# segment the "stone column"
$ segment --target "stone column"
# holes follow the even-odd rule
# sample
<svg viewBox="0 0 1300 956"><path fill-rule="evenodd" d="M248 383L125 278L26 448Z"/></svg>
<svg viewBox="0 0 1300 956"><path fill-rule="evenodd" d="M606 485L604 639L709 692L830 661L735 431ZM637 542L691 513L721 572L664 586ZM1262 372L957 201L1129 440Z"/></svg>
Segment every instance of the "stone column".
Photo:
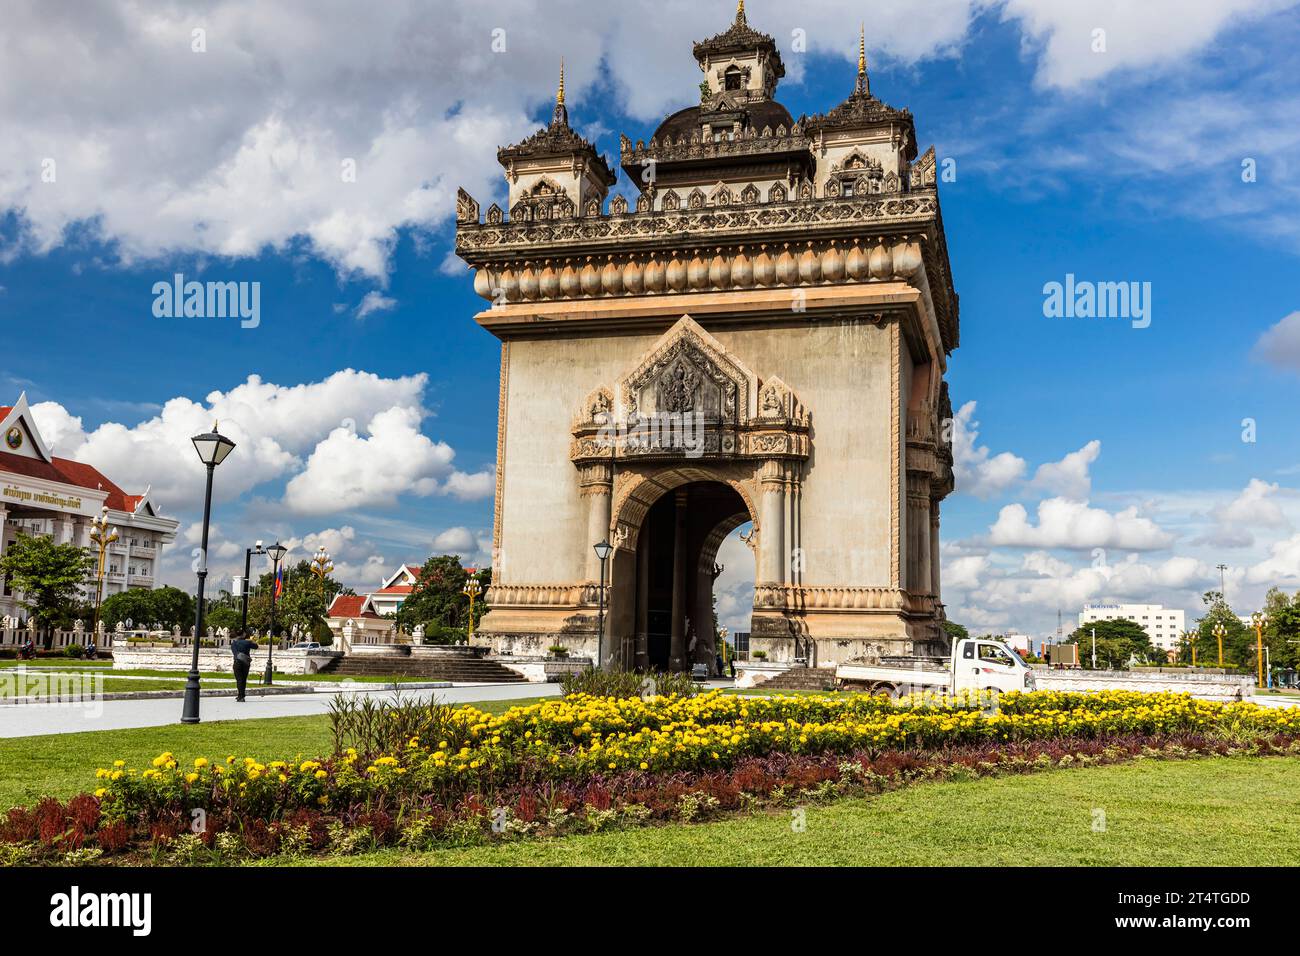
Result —
<svg viewBox="0 0 1300 956"><path fill-rule="evenodd" d="M587 546L585 563L587 579L595 584L600 581L600 561L593 547L603 540L608 540L610 532L612 497L612 466L606 463L583 465L580 474L580 494L587 500L588 514ZM606 561L606 575L610 572L609 562Z"/></svg>
<svg viewBox="0 0 1300 956"><path fill-rule="evenodd" d="M650 530L643 524L639 532L637 547L635 633L635 662L637 670L644 672L648 671L650 666L648 654L648 615Z"/></svg>
<svg viewBox="0 0 1300 956"><path fill-rule="evenodd" d="M760 584L780 586L785 580L784 570L786 566L785 531L784 527L785 507L784 495L785 485L781 460L772 459L764 462L760 474L760 514L761 526L759 542L760 554L758 579Z"/></svg>
<svg viewBox="0 0 1300 956"><path fill-rule="evenodd" d="M930 545L929 488L922 476L909 472L907 483L906 534L906 553L904 588L914 595L928 594L930 585Z"/></svg>
<svg viewBox="0 0 1300 956"><path fill-rule="evenodd" d="M683 488L675 492L675 507L672 611L669 670L675 672L684 670L686 666L686 641L685 632L687 569L687 519L688 491Z"/></svg>
<svg viewBox="0 0 1300 956"><path fill-rule="evenodd" d="M936 601L940 600L941 591L940 586L940 540L939 536L940 520L940 501L932 498L930 513L931 528L930 537L930 551L931 593Z"/></svg>
<svg viewBox="0 0 1300 956"><path fill-rule="evenodd" d="M930 512L930 500L927 496L918 503L918 533L919 543L918 564L919 568L918 583L918 593L931 593L932 581L932 537L931 532L932 520Z"/></svg>
<svg viewBox="0 0 1300 956"><path fill-rule="evenodd" d="M73 542L74 534L74 524L71 516L64 516L54 520L54 539L57 544L65 544Z"/></svg>
<svg viewBox="0 0 1300 956"><path fill-rule="evenodd" d="M6 525L8 514L7 509L0 508L0 558L4 554L7 542L7 532Z"/></svg>

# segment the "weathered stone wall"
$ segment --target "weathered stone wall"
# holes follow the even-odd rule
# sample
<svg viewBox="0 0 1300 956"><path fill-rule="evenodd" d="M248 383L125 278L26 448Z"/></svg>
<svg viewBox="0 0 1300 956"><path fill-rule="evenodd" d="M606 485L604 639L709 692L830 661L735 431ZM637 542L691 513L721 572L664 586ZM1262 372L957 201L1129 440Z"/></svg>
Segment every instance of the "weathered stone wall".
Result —
<svg viewBox="0 0 1300 956"><path fill-rule="evenodd" d="M141 647L119 644L113 647L113 669L150 669L188 671L191 665L192 649L185 648ZM335 657L342 656L341 652L324 650L276 650L273 659L274 670L287 674L314 674ZM233 656L228 648L200 648L199 667L201 672L214 672L231 673L233 669ZM253 653L251 673L259 673L265 669L268 651L264 646Z"/></svg>

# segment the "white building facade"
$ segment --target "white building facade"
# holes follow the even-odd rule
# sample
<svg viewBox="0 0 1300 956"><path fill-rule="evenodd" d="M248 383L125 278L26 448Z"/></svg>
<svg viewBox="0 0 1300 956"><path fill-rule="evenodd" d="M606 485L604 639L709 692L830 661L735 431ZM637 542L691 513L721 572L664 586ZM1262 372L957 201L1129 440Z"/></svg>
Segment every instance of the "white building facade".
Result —
<svg viewBox="0 0 1300 956"><path fill-rule="evenodd" d="M132 588L155 588L163 546L174 541L178 520L161 516L149 498L148 488L142 494L128 494L91 465L54 456L37 429L24 393L13 406L0 407L0 555L22 535L49 535L58 543L71 543L91 549L91 522L105 511L110 525L117 530L117 540L107 548L104 564L103 597ZM10 616L24 622L28 611L8 581L0 581L0 617ZM86 598L94 599L94 583L86 586Z"/></svg>
<svg viewBox="0 0 1300 956"><path fill-rule="evenodd" d="M1175 651L1185 626L1185 611L1169 609L1161 605L1143 604L1097 604L1085 605L1078 618L1080 628L1092 622L1108 620L1129 620L1139 625L1147 634L1152 644L1165 651Z"/></svg>

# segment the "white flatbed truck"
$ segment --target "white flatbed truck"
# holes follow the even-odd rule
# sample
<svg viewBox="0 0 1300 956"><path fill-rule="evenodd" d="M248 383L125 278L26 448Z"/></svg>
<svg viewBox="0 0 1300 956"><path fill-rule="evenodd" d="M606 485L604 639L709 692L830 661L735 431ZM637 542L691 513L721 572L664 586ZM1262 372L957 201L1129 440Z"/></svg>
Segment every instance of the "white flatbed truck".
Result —
<svg viewBox="0 0 1300 956"><path fill-rule="evenodd" d="M1014 650L999 641L969 638L958 641L950 658L934 658L888 659L877 664L863 663L844 663L836 666L836 678L841 687L891 697L914 693L956 694L964 691L997 692L1035 689L1033 671Z"/></svg>

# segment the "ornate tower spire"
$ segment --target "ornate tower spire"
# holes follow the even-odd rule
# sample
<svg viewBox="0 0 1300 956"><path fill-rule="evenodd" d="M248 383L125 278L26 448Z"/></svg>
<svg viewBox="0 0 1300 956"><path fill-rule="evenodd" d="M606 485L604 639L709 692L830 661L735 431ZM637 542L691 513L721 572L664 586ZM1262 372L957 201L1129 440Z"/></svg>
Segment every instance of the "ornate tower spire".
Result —
<svg viewBox="0 0 1300 956"><path fill-rule="evenodd" d="M561 57L559 80L551 125L553 127L568 126L568 119L567 108L565 104L564 69L564 61Z"/></svg>
<svg viewBox="0 0 1300 956"><path fill-rule="evenodd" d="M855 88L855 92L866 94L870 93L865 50L865 25L863 24L860 29L860 41L857 78Z"/></svg>

